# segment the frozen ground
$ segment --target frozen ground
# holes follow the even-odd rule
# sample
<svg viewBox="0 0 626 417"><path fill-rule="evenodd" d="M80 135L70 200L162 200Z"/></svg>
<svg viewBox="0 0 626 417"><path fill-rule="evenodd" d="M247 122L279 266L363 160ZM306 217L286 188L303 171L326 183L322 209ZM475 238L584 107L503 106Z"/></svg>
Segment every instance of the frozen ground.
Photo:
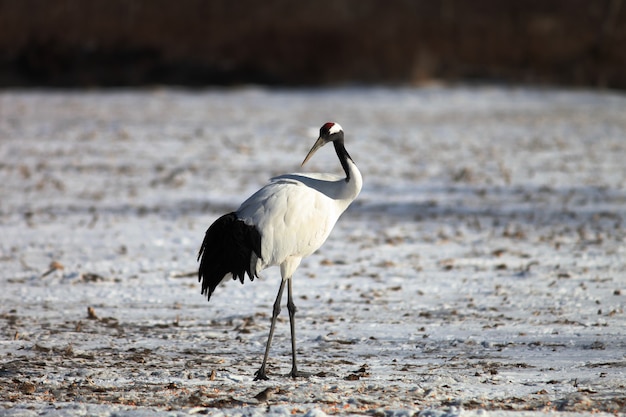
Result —
<svg viewBox="0 0 626 417"><path fill-rule="evenodd" d="M255 89L192 92L165 90L105 92L1 92L0 103L0 414L8 416L130 416L208 414L248 415L333 414L450 416L455 415L537 416L556 411L571 415L598 412L616 414L626 410L626 96L610 93L484 87L480 88L352 89L314 91L270 91ZM363 173L365 184L359 200L343 215L325 247L303 262L295 278L301 368L315 373L312 378L293 381L284 376L291 367L287 317L280 320L271 356L270 382L251 381L260 363L279 277L277 268L265 270L264 279L243 285L232 281L218 288L210 304L202 297L195 276L197 251L206 228L219 214L232 209L274 174L297 171L321 124L329 120L340 121L346 132L347 147ZM319 151L305 170L340 171L331 146Z"/></svg>

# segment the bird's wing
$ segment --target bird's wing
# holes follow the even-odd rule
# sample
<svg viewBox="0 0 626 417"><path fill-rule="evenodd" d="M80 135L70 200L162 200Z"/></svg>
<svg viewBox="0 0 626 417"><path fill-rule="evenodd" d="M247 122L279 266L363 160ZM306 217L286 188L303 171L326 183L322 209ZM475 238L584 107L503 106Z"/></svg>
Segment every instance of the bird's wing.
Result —
<svg viewBox="0 0 626 417"><path fill-rule="evenodd" d="M242 204L237 211L238 217L250 225L255 225L261 234L263 259L265 266L281 264L290 256L301 257L308 256L322 245L332 230L342 210L338 210L336 201L306 184L288 176L281 176L258 191Z"/></svg>
<svg viewBox="0 0 626 417"><path fill-rule="evenodd" d="M285 174L271 178L270 181L272 182L288 180L305 181L308 179L331 182L337 181L345 179L343 177L335 174L327 173L293 173L289 174Z"/></svg>

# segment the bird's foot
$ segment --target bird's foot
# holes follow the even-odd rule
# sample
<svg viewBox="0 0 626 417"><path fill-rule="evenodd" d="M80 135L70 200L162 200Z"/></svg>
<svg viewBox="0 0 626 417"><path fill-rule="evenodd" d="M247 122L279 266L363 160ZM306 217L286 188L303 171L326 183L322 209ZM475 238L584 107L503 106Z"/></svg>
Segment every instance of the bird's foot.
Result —
<svg viewBox="0 0 626 417"><path fill-rule="evenodd" d="M312 373L301 371L300 371L296 369L292 369L292 370L289 374L290 377L295 379L296 378L308 378L312 376Z"/></svg>
<svg viewBox="0 0 626 417"><path fill-rule="evenodd" d="M308 378L312 376L312 373L296 370L298 369L292 369L290 373L286 376L288 376L295 379L296 378ZM255 376L254 381L266 380L270 380L269 379L263 366L257 371L255 372Z"/></svg>
<svg viewBox="0 0 626 417"><path fill-rule="evenodd" d="M259 370L255 372L255 376L254 381L265 380L269 380L269 379L266 374L265 368L263 365Z"/></svg>

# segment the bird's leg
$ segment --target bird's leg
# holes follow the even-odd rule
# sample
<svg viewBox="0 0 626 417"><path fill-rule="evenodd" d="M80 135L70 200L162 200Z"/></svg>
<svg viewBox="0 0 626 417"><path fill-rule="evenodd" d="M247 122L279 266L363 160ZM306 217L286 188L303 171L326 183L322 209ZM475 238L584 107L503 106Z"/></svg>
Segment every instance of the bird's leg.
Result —
<svg viewBox="0 0 626 417"><path fill-rule="evenodd" d="M296 346L295 323L295 314L297 309L293 301L292 290L292 281L290 278L288 281L288 303L287 303L290 321L291 334L292 354L292 369L289 375L293 378L300 377L309 377L310 374L298 370L296 360Z"/></svg>
<svg viewBox="0 0 626 417"><path fill-rule="evenodd" d="M275 302L273 306L273 311L270 330L267 342L264 356L262 364L258 371L256 371L254 380L268 380L266 373L266 365L269 355L270 347L277 319L281 309L281 301L285 283L285 280L282 280L280 286Z"/></svg>

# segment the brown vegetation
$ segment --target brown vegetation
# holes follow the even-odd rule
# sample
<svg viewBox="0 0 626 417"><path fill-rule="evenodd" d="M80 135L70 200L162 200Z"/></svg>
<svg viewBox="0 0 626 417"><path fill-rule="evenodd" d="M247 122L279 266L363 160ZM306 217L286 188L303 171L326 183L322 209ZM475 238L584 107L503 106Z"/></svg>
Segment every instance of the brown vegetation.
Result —
<svg viewBox="0 0 626 417"><path fill-rule="evenodd" d="M294 2L283 0L266 1L184 0L174 2L162 0L97 0L93 1L71 0L56 2L23 0L0 2L0 85L33 85L66 86L166 84L195 85L224 85L242 83L256 83L274 85L313 85L357 83L422 83L433 79L452 80L486 80L625 88L626 83L626 8L621 0L589 1L577 0L525 1L482 0L469 2L457 0L427 1L398 0L387 2L375 0Z"/></svg>

